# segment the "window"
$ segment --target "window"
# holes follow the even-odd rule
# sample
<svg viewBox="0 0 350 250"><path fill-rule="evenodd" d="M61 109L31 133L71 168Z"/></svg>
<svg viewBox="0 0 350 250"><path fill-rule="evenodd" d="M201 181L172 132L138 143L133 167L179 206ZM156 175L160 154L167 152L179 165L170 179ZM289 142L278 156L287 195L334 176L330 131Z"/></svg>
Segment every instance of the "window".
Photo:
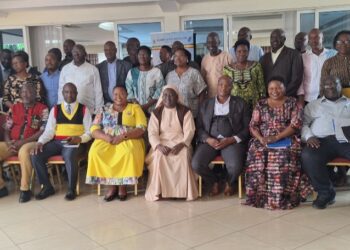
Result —
<svg viewBox="0 0 350 250"><path fill-rule="evenodd" d="M161 23L159 22L151 22L149 23L143 23L121 24L117 24L117 29L119 48L119 52L120 58L123 58L127 56L126 43L129 38L134 37L138 38L141 44L141 45L145 45L151 47L152 45L151 37L151 33L156 32L161 32Z"/></svg>
<svg viewBox="0 0 350 250"><path fill-rule="evenodd" d="M9 49L13 51L24 50L25 48L24 44L23 31L22 29L7 29L3 30L0 30L0 49Z"/></svg>
<svg viewBox="0 0 350 250"><path fill-rule="evenodd" d="M301 13L300 16L300 32L304 32L308 33L309 31L315 27L315 13Z"/></svg>
<svg viewBox="0 0 350 250"><path fill-rule="evenodd" d="M207 20L186 20L184 23L184 29L187 30L194 30L196 42L196 51L195 49L196 56L201 56L203 57L207 52L206 45L206 41L208 33L213 32L217 32L219 35L221 43L219 48L223 51L225 43L224 36L224 23L223 19L209 19Z"/></svg>

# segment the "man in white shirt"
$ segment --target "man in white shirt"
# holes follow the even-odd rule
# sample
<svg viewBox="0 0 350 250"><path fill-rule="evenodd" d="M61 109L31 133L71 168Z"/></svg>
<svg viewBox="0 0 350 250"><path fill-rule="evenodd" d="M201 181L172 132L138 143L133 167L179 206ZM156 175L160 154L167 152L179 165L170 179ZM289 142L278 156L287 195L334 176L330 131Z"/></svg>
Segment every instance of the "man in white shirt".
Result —
<svg viewBox="0 0 350 250"><path fill-rule="evenodd" d="M250 41L250 46L248 58L249 61L257 61L259 62L264 53L261 47L256 45L252 44L251 43L252 36L251 31L248 27L242 27L239 31L237 36L237 40L239 40L243 39L248 41L249 43ZM229 51L233 59L233 62L236 62L237 60L234 47L229 50Z"/></svg>
<svg viewBox="0 0 350 250"><path fill-rule="evenodd" d="M104 103L102 90L99 72L97 68L86 61L86 57L87 53L83 45L78 44L73 47L73 61L63 67L60 76L59 82L58 99L58 103L63 103L63 98L62 91L65 84L72 81L75 85L79 94L77 101L87 106L91 114L95 114L102 109Z"/></svg>
<svg viewBox="0 0 350 250"><path fill-rule="evenodd" d="M317 199L313 203L313 207L319 209L323 209L335 202L335 192L326 164L337 157L341 157L350 159L350 100L341 94L341 83L338 78L330 76L326 80L324 86L324 96L316 100L312 101L305 107L302 132L302 140L307 144L302 151L302 168L310 178L314 188L318 193Z"/></svg>
<svg viewBox="0 0 350 250"><path fill-rule="evenodd" d="M90 131L91 121L91 116L89 110L83 105L77 102L77 89L73 83L68 83L64 85L63 90L64 101L60 104L55 106L51 109L46 127L44 132L40 137L34 150L33 149L31 159L40 183L43 187L40 192L40 193L35 196L37 200L42 200L55 193L55 191L50 182L46 164L49 157L56 155L62 155L65 162L66 169L68 174L68 190L65 199L68 200L74 200L76 196L75 187L76 187L78 172L78 158L84 151L81 145L87 142L91 139Z"/></svg>

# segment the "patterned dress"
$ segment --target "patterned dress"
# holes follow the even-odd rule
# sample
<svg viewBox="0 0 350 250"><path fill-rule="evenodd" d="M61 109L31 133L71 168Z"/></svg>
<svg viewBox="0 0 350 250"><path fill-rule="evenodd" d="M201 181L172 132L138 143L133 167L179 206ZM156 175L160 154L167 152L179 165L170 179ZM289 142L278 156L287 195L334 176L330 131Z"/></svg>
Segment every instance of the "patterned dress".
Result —
<svg viewBox="0 0 350 250"><path fill-rule="evenodd" d="M312 190L305 175L301 173L301 164L300 160L301 144L299 135L302 124L302 110L297 104L295 98L288 96L284 103L281 107L273 108L269 106L266 99L259 101L254 110L250 124L250 129L259 130L262 136L266 137L275 135L281 132L291 124L293 128L298 132L291 137L292 141L291 147L276 149L270 149L263 146L257 138L252 138L249 144L249 148L247 162L247 167L245 176L246 180L246 204L255 207L271 209L291 209L299 205L301 199L306 197Z"/></svg>
<svg viewBox="0 0 350 250"><path fill-rule="evenodd" d="M238 69L234 66L225 66L223 70L223 74L228 76L233 79L233 86L231 94L233 96L238 96L244 99L252 109L258 101L262 98L266 96L266 92L262 68L259 62L253 62L253 64L248 68L242 70Z"/></svg>

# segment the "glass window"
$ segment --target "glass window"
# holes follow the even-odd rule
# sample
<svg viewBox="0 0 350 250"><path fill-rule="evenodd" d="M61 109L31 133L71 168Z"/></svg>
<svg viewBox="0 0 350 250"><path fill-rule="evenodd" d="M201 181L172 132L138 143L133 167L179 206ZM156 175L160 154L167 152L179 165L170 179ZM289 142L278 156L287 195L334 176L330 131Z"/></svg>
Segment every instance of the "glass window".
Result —
<svg viewBox="0 0 350 250"><path fill-rule="evenodd" d="M333 39L337 32L341 31L342 30L350 30L350 10L346 10L348 11L342 11L320 12L319 15L319 27L321 31L322 29L324 36L324 46L328 48L332 48Z"/></svg>
<svg viewBox="0 0 350 250"><path fill-rule="evenodd" d="M24 44L23 31L22 29L8 29L4 30L0 30L0 49L9 49L13 51L24 50L25 48Z"/></svg>
<svg viewBox="0 0 350 250"><path fill-rule="evenodd" d="M315 27L315 13L301 13L300 16L300 32L304 32L308 33L309 31Z"/></svg>
<svg viewBox="0 0 350 250"><path fill-rule="evenodd" d="M209 19L207 20L189 20L185 21L185 24L184 29L187 30L194 30L196 45L196 56L201 56L203 57L207 52L206 45L206 41L208 33L212 32L216 32L219 34L221 43L220 45L220 49L223 50L224 48L224 23L223 19Z"/></svg>
<svg viewBox="0 0 350 250"><path fill-rule="evenodd" d="M129 38L134 37L138 38L141 44L141 45L145 45L151 47L152 45L151 37L151 33L156 32L161 32L161 23L159 22L152 22L150 23L144 23L122 24L117 24L118 34L119 48L119 52L120 58L123 58L127 56L126 43Z"/></svg>

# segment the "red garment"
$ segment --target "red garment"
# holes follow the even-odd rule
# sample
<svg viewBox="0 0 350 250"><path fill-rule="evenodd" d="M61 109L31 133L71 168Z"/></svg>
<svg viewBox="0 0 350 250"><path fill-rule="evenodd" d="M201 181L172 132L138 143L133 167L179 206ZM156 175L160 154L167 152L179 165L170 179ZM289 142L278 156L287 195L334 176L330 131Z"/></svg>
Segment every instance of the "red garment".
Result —
<svg viewBox="0 0 350 250"><path fill-rule="evenodd" d="M30 137L40 130L42 126L46 124L47 120L48 109L47 106L41 103L37 102L34 106L26 109L22 103L18 103L13 105L11 109L11 113L9 115L8 120L12 120L12 124L11 128L10 137L13 140L25 139Z"/></svg>

